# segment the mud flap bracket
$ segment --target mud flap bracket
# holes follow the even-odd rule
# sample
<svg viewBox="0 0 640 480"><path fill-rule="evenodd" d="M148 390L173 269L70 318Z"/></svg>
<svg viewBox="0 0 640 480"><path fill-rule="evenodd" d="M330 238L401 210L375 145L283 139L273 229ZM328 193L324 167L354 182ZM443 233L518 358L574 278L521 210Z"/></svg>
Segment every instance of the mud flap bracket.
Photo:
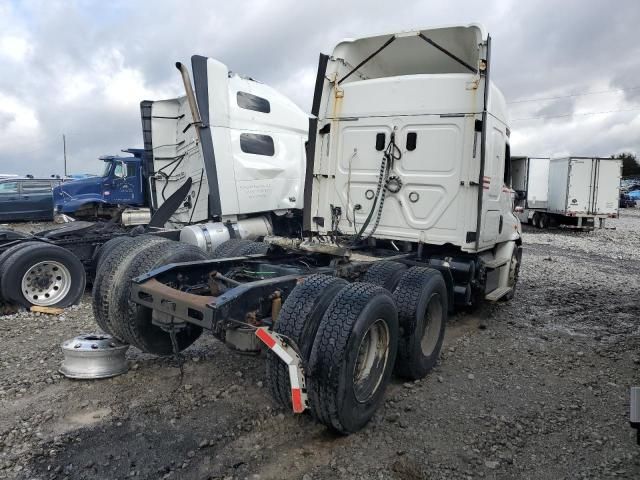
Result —
<svg viewBox="0 0 640 480"><path fill-rule="evenodd" d="M305 376L302 366L302 361L295 349L288 344L283 336L273 332L266 327L258 327L255 332L256 336L288 366L291 389L291 397L294 413L301 413L308 408L308 398L306 390Z"/></svg>

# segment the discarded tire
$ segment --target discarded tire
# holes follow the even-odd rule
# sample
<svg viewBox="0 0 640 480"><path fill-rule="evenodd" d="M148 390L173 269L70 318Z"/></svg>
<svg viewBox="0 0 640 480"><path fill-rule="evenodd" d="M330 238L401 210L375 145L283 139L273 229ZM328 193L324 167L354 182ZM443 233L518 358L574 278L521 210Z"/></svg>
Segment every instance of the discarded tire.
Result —
<svg viewBox="0 0 640 480"><path fill-rule="evenodd" d="M382 287L359 282L347 285L337 294L322 318L312 349L308 365L309 375L307 386L311 411L315 418L335 431L345 434L357 431L369 421L382 402L385 390L392 372L397 350L398 322L396 306L389 292Z"/></svg>
<svg viewBox="0 0 640 480"><path fill-rule="evenodd" d="M371 283L385 288L391 292L393 292L399 281L403 273L407 270L407 266L398 262L388 261L381 261L373 263L360 279L363 282Z"/></svg>
<svg viewBox="0 0 640 480"><path fill-rule="evenodd" d="M93 283L92 298L92 307L95 320L99 327L105 332L117 338L118 340L123 341L123 338L115 334L111 325L109 315L109 294L114 284L114 274L125 257L129 254L134 253L141 249L147 248L151 244L159 242L169 242L169 240L159 237L144 235L136 237L127 237L114 246L108 254L103 254L99 268L96 272L95 278Z"/></svg>
<svg viewBox="0 0 640 480"><path fill-rule="evenodd" d="M4 262L0 271L0 275L3 279L1 287L3 299L20 304L28 308L33 305L66 307L78 303L84 291L86 283L86 277L84 267L78 258L71 252L61 247L41 242L37 242L14 251Z"/></svg>
<svg viewBox="0 0 640 480"><path fill-rule="evenodd" d="M339 291L348 284L346 280L328 275L315 274L307 277L291 291L283 305L274 327L274 332L283 335L294 344L294 348L298 351L306 367L320 322L328 306ZM270 350L267 354L266 372L267 382L274 400L283 407L291 408L291 388L287 365Z"/></svg>
<svg viewBox="0 0 640 480"><path fill-rule="evenodd" d="M448 301L446 285L440 272L434 269L422 267L412 267L403 275L394 291L393 296L398 308L400 332L396 370L400 376L413 380L423 378L436 364L443 342L447 319Z"/></svg>
<svg viewBox="0 0 640 480"><path fill-rule="evenodd" d="M154 313L151 309L136 304L130 301L130 286L133 279L155 268L172 263L192 261L200 261L208 259L207 254L199 248L189 244L168 241L160 243L152 244L125 257L113 275L113 285L109 290L109 314L111 327L115 333L125 341L135 346L144 352L162 356L173 354L173 347L170 334L151 322ZM177 347L179 351L185 349L198 339L202 332L201 327L186 323L179 326L176 332Z"/></svg>

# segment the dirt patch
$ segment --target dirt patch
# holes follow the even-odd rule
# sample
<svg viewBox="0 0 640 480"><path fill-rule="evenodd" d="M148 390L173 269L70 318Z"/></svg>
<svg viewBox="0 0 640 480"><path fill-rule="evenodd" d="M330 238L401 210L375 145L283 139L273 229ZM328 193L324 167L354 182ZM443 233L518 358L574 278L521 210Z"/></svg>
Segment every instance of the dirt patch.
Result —
<svg viewBox="0 0 640 480"><path fill-rule="evenodd" d="M475 313L451 317L440 365L422 381L405 383L395 378L387 393L385 403L366 429L348 437L333 435L307 415L297 416L274 408L265 385L263 358L237 355L207 335L187 351L183 378L173 360L156 358L129 349L130 372L117 378L90 382L65 380L56 372L62 360L61 341L95 329L87 295L82 304L54 317L23 312L0 318L0 478L41 479L113 479L117 478L234 479L455 479L482 478L509 479L640 478L640 449L628 424L628 386L639 385L640 343L639 311L640 217L634 209L608 224L616 229L587 233L526 231L521 281L512 302L487 305Z"/></svg>

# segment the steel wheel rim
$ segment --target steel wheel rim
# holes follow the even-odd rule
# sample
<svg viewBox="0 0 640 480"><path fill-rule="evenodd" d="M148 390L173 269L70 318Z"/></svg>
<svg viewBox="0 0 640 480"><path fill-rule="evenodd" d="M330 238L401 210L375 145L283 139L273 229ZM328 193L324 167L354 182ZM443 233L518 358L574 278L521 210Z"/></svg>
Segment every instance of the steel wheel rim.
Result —
<svg viewBox="0 0 640 480"><path fill-rule="evenodd" d="M424 356L430 356L434 351L438 342L443 319L443 310L439 294L433 294L429 299L425 313L425 326L420 344L421 349Z"/></svg>
<svg viewBox="0 0 640 480"><path fill-rule="evenodd" d="M46 260L39 262L29 267L23 276L21 283L21 289L22 293L27 300L34 305L41 306L49 306L54 305L66 297L71 287L71 274L68 268L59 262Z"/></svg>
<svg viewBox="0 0 640 480"><path fill-rule="evenodd" d="M354 367L353 378L353 384L354 394L358 402L363 403L370 399L377 391L382 382L388 359L389 345L389 330L386 322L382 319L378 319L372 324L371 324L363 336L359 346Z"/></svg>

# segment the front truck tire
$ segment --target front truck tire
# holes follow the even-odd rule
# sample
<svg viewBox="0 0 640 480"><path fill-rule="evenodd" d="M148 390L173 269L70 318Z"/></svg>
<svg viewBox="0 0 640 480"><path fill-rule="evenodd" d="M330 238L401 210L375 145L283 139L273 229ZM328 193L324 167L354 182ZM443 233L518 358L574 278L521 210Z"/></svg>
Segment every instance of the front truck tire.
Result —
<svg viewBox="0 0 640 480"><path fill-rule="evenodd" d="M162 356L171 355L174 351L169 332L152 323L154 313L152 309L138 305L130 300L130 287L133 279L153 269L172 263L208 260L208 256L204 251L195 246L178 242L169 241L152 244L127 256L121 263L113 275L113 287L110 292L109 299L109 313L111 324L115 333L129 343L146 353ZM196 341L202 333L202 328L189 323L178 324L175 332L178 352L184 350Z"/></svg>
<svg viewBox="0 0 640 480"><path fill-rule="evenodd" d="M303 366L307 365L320 322L327 308L338 292L348 284L347 280L327 275L315 274L304 278L291 292L284 303L273 328L274 332L282 335L291 342L303 361ZM267 381L272 396L276 403L285 408L292 408L290 379L287 365L270 350L267 355L266 372Z"/></svg>
<svg viewBox="0 0 640 480"><path fill-rule="evenodd" d="M370 284L357 282L347 285L338 293L327 309L320 323L309 360L307 384L311 411L316 419L330 428L343 434L355 432L365 426L380 406L393 369L397 350L398 328L398 318L396 306L389 292L384 288Z"/></svg>
<svg viewBox="0 0 640 480"><path fill-rule="evenodd" d="M61 247L42 242L38 242L16 250L4 261L0 270L2 298L28 308L34 305L39 306L46 306L67 307L79 303L86 285L86 276L84 268L80 260L71 252Z"/></svg>
<svg viewBox="0 0 640 480"><path fill-rule="evenodd" d="M448 307L448 294L445 282L441 273L437 270L425 267L412 267L403 275L394 291L393 296L398 308L400 331L396 369L397 374L407 379L416 380L424 377L436 365L443 342L446 327Z"/></svg>
<svg viewBox="0 0 640 480"><path fill-rule="evenodd" d="M508 285L512 290L501 299L507 301L513 299L515 292L517 286L522 259L522 255L523 249L521 245L516 244L509 264L508 281L507 279Z"/></svg>

